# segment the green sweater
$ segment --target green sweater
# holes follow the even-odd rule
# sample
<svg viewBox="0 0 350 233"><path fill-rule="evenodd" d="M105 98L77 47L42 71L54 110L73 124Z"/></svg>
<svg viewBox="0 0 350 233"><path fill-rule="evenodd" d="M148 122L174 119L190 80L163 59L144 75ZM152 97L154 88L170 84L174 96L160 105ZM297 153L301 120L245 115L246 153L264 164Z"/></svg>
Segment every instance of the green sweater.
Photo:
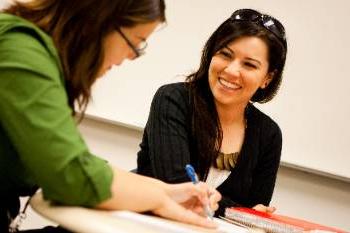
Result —
<svg viewBox="0 0 350 233"><path fill-rule="evenodd" d="M43 189L44 198L64 204L73 205L93 206L112 196L110 189L113 176L111 167L103 160L90 153L79 132L72 116L72 111L68 105L66 90L57 51L52 40L47 34L31 23L21 18L8 14L0 13L0 195L25 195L37 185Z"/></svg>

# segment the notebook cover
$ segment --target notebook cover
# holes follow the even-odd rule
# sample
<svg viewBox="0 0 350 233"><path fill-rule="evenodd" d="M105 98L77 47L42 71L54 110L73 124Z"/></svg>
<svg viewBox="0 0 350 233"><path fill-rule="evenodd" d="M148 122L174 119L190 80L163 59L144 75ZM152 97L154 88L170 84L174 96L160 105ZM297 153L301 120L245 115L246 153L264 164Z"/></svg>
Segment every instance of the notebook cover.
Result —
<svg viewBox="0 0 350 233"><path fill-rule="evenodd" d="M230 218L229 214L232 210L236 212L237 211L247 214L249 214L262 218L262 222L264 219L271 220L272 220L276 222L294 226L302 228L305 231L317 230L334 232L341 233L347 233L349 232L332 227L330 227L315 223L303 220L282 215L266 213L265 212L257 211L253 209L242 207L233 207L231 208L227 208L226 210L228 214L227 215L225 211L225 217Z"/></svg>

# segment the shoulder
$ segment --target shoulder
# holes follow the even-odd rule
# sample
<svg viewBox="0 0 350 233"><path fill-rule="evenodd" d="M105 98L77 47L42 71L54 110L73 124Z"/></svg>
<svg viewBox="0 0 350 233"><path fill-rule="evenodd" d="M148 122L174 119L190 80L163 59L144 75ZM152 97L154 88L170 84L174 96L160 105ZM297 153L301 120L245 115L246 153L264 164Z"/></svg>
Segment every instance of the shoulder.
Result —
<svg viewBox="0 0 350 233"><path fill-rule="evenodd" d="M280 128L276 121L271 118L271 117L264 113L252 104L249 104L248 107L247 112L248 124L250 123L254 125L259 128L260 128L262 136L266 136L282 138L282 133Z"/></svg>
<svg viewBox="0 0 350 233"><path fill-rule="evenodd" d="M186 83L182 82L167 84L160 87L155 94L152 101L151 108L151 113L157 112L161 112L167 115L177 114L186 115L189 111L190 107L189 103L188 92L186 85Z"/></svg>
<svg viewBox="0 0 350 233"><path fill-rule="evenodd" d="M188 95L188 91L185 82L178 82L176 83L166 84L160 87L157 91L157 93L160 93L164 95L164 94L169 95Z"/></svg>
<svg viewBox="0 0 350 233"><path fill-rule="evenodd" d="M24 70L29 70L44 74L48 73L59 72L59 59L54 44L49 36L35 25L21 18L12 15L1 13L0 18L0 67L11 68L18 68Z"/></svg>
<svg viewBox="0 0 350 233"><path fill-rule="evenodd" d="M0 13L0 36L3 37L9 35L17 34L18 40L25 39L28 43L32 43L39 44L43 47L50 53L53 55L57 55L57 52L53 42L52 38L37 26L30 22L25 19L12 15L4 13Z"/></svg>
<svg viewBox="0 0 350 233"><path fill-rule="evenodd" d="M164 85L159 88L156 93L154 99L160 99L169 100L177 102L188 102L188 91L187 86L185 82L176 82L178 83L173 83Z"/></svg>

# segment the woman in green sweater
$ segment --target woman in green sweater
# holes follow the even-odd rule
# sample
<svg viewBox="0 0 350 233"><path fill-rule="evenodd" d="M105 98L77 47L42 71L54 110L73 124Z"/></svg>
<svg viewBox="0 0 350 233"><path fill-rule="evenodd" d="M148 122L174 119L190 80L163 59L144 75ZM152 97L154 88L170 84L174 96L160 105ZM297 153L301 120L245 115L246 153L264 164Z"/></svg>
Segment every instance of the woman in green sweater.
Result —
<svg viewBox="0 0 350 233"><path fill-rule="evenodd" d="M32 0L25 3L15 3L0 14L0 190L0 232L7 232L10 221L17 215L19 208L19 196L31 196L39 186L42 190L44 197L49 200L66 205L75 205L107 209L123 209L141 212L146 210L167 218L208 227L215 227L215 224L200 216L203 204L210 202L212 208L216 210L220 194L214 190L209 190L205 184L195 186L189 183L170 185L157 180L133 174L111 166L102 159L90 153L78 130L74 119L75 107L84 112L91 93L91 87L97 78L101 76L114 65L120 65L124 59L132 60L143 54L147 38L159 24L165 22L164 7L164 0ZM212 194L209 201L207 197L208 192Z"/></svg>

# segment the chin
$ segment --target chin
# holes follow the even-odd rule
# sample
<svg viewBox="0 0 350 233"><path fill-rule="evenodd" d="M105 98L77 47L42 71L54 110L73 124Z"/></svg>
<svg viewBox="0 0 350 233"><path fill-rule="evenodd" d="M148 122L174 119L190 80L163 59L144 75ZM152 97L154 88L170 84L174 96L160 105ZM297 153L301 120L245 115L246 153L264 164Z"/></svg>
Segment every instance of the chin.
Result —
<svg viewBox="0 0 350 233"><path fill-rule="evenodd" d="M111 68L112 67L107 67L109 68L105 68L98 72L97 77L98 78L100 78L104 76Z"/></svg>

